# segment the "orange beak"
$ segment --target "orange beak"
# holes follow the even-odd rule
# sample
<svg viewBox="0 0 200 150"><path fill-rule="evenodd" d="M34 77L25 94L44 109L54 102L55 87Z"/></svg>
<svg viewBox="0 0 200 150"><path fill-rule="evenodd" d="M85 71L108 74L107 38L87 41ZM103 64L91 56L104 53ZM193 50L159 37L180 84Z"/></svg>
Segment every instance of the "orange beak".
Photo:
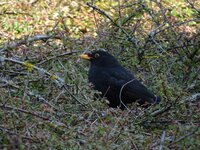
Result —
<svg viewBox="0 0 200 150"><path fill-rule="evenodd" d="M92 58L87 54L82 54L79 56L83 59L90 60Z"/></svg>

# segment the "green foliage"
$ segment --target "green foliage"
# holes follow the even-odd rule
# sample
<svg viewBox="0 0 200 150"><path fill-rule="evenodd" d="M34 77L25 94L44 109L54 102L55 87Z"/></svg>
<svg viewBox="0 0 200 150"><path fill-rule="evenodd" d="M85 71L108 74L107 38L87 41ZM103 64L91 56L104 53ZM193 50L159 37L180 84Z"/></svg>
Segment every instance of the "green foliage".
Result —
<svg viewBox="0 0 200 150"><path fill-rule="evenodd" d="M88 0L72 0L62 1L58 0L34 1L15 0L11 1L0 2L0 17L2 24L0 28L0 94L0 149L162 149L196 149L200 148L199 137L199 97L194 95L199 93L200 89L199 70L200 63L199 58L200 54L199 45L199 14L198 10L199 2L194 0L187 1L183 0L174 1L170 0L161 1L145 0L131 0L127 1L105 0L93 1L94 9L87 5ZM89 64L79 59L79 54L85 50L106 49L118 59L122 65L131 70L139 80L148 86L150 90L162 98L161 104L144 109L134 104L127 106L131 110L108 109L106 99L95 97L99 92L92 89L92 85L88 84L87 75ZM34 37L41 34L52 35L46 39L30 41L29 37ZM65 80L65 85L58 85L57 76ZM25 65L7 60L11 58L24 62ZM45 69L40 70L34 69L34 66ZM44 70L48 71L50 75L44 73ZM98 7L102 12L97 11Z"/></svg>

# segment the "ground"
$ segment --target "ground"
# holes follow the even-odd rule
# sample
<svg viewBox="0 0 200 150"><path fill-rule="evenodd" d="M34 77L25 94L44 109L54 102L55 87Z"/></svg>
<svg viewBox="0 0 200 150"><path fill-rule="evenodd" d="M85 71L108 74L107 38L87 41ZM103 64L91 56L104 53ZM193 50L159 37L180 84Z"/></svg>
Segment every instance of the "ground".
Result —
<svg viewBox="0 0 200 150"><path fill-rule="evenodd" d="M123 0L98 1L72 0L65 1L59 0L48 0L44 1L34 0L30 1L22 0L4 0L0 5L0 17L1 21L0 32L0 118L0 149L161 149L198 149L200 145L200 111L200 78L199 73L200 67L199 33L200 3L196 0L161 1ZM140 107L133 103L125 110L108 108L107 101L104 97L95 101L94 94L99 92L93 90L87 79L89 64L78 57L86 50L96 50L105 49L114 55L122 65L134 73L137 78L162 98L161 103L146 109Z"/></svg>

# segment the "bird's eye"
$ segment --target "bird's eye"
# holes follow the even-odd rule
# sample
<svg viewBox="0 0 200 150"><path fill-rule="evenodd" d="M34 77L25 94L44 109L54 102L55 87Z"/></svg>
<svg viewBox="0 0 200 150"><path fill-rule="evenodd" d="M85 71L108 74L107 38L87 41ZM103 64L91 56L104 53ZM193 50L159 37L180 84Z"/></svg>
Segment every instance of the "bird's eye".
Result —
<svg viewBox="0 0 200 150"><path fill-rule="evenodd" d="M95 55L95 58L98 58L100 56L97 52Z"/></svg>

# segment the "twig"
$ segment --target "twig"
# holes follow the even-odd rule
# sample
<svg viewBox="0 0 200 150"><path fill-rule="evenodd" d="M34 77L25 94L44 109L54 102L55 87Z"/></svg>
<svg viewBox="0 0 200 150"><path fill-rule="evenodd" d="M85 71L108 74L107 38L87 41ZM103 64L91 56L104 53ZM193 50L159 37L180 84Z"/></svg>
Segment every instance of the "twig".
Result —
<svg viewBox="0 0 200 150"><path fill-rule="evenodd" d="M40 95L38 94L33 93L35 92L31 92L28 88L26 92L29 96L33 96L37 98L35 99L39 99L38 100L43 102L47 104L56 110L58 110L58 108L57 108L52 104L50 103L44 98ZM6 84L6 85L3 86L10 86L17 89L22 89L20 87L16 85L11 81L7 80L4 78L0 77L0 81Z"/></svg>
<svg viewBox="0 0 200 150"><path fill-rule="evenodd" d="M200 93L196 93L194 94L189 97L187 97L185 101L194 102L196 102L200 100Z"/></svg>
<svg viewBox="0 0 200 150"><path fill-rule="evenodd" d="M171 105L168 106L163 108L153 112L153 113L150 114L150 116L155 117L169 110L171 110L169 109L173 106Z"/></svg>
<svg viewBox="0 0 200 150"><path fill-rule="evenodd" d="M34 5L40 0L36 0L32 2L31 3L31 4L34 8Z"/></svg>
<svg viewBox="0 0 200 150"><path fill-rule="evenodd" d="M34 112L32 112L19 108L6 105L0 105L1 110L2 109L13 110L24 113L29 114L42 119L45 120L49 120L49 118L41 116L38 114Z"/></svg>
<svg viewBox="0 0 200 150"><path fill-rule="evenodd" d="M195 3L190 2L190 0L186 0L190 5L193 9L195 9L200 15L200 9L196 8L194 4Z"/></svg>
<svg viewBox="0 0 200 150"><path fill-rule="evenodd" d="M179 142L192 135L196 133L200 127L197 127L195 130L181 137L175 141L171 143L168 145L170 148L175 144Z"/></svg>
<svg viewBox="0 0 200 150"><path fill-rule="evenodd" d="M54 80L60 88L64 88L68 93L68 95L69 93L71 97L72 95L72 98L78 102L85 107L86 107L83 103L76 98L69 90L67 87L68 85L65 84L64 80L56 75L54 75L42 68L40 68L32 64L28 64L25 62L10 58L7 58L0 56L0 61L7 61L16 63L24 66L29 67L32 69L34 69L38 71L43 74L45 74L52 78L52 80Z"/></svg>
<svg viewBox="0 0 200 150"><path fill-rule="evenodd" d="M12 131L9 131L9 129L7 129L2 126L0 126L0 130L2 130L2 131L7 133L11 135L15 135L22 138L23 139L29 140L34 142L39 143L40 141L41 140L31 138L31 137L26 136L22 135L19 134Z"/></svg>
<svg viewBox="0 0 200 150"><path fill-rule="evenodd" d="M200 21L200 18L194 18L192 19L191 19L181 22L176 23L162 28L159 30L154 32L154 36L155 35L165 30L173 27L180 26L184 24L186 24L193 21Z"/></svg>
<svg viewBox="0 0 200 150"><path fill-rule="evenodd" d="M95 10L99 13L101 14L110 20L111 22L112 23L117 27L125 34L128 39L128 41L133 42L135 46L137 46L137 42L138 43L136 39L135 38L130 36L122 27L113 20L111 16L110 16L105 12L99 8L95 6L90 3L87 3L87 5Z"/></svg>
<svg viewBox="0 0 200 150"><path fill-rule="evenodd" d="M165 139L166 133L166 131L163 131L162 138L161 136L160 146L159 150L162 150L163 148L163 144Z"/></svg>
<svg viewBox="0 0 200 150"><path fill-rule="evenodd" d="M120 127L117 131L118 124L119 126L120 120L123 118L121 117L125 118L128 117L129 113L131 113L131 111L129 111L124 115L123 116L123 112L120 117L117 118L119 119L117 119L115 124L112 129L108 134L108 137L112 137L112 135L115 135L116 138L111 141L114 141L115 144L118 140L119 138L119 136L124 132L122 131L126 125L127 121L128 120L124 120L123 124L120 124ZM116 132L118 132L117 136L116 133Z"/></svg>
<svg viewBox="0 0 200 150"><path fill-rule="evenodd" d="M81 102L78 98L73 95L66 86L67 85L63 85L63 87L73 99L80 103L80 104L86 108L88 108L85 104Z"/></svg>
<svg viewBox="0 0 200 150"><path fill-rule="evenodd" d="M150 114L145 114L147 113L143 114L147 116L145 117L143 117L140 121L135 123L135 124L139 124L142 125L146 123L146 121L147 123L150 118L154 118L159 115L163 114L163 113L168 111L172 108L171 107L176 105L177 104L177 100L181 97L179 96L178 96L175 101L175 102L170 104L166 107L163 108L155 111Z"/></svg>
<svg viewBox="0 0 200 150"><path fill-rule="evenodd" d="M12 4L12 2L0 2L0 6L7 4Z"/></svg>
<svg viewBox="0 0 200 150"><path fill-rule="evenodd" d="M79 51L69 51L71 52L67 52L54 56L49 58L45 60L40 62L40 63L37 64L40 65L41 65L47 62L48 61L59 58L60 57L66 56L67 55L71 55L78 52Z"/></svg>
<svg viewBox="0 0 200 150"><path fill-rule="evenodd" d="M150 114L150 116L155 117L171 109L172 106L176 105L179 98L180 98L180 94L174 101L176 101L174 103L169 105L166 107L165 107L162 109L155 111L154 112Z"/></svg>
<svg viewBox="0 0 200 150"><path fill-rule="evenodd" d="M121 87L119 95L120 102L120 106L122 104L126 109L130 111L130 110L123 102L121 98L122 92L124 87L135 80L137 79L133 79L127 82Z"/></svg>
<svg viewBox="0 0 200 150"><path fill-rule="evenodd" d="M55 38L60 39L60 37L53 35L38 35L30 37L29 37L26 39L24 39L22 40L9 42L5 44L4 48L0 49L0 51L3 51L8 49L12 49L18 47L19 45L28 44L26 43L42 40L47 40L51 38Z"/></svg>
<svg viewBox="0 0 200 150"><path fill-rule="evenodd" d="M45 69L37 67L37 66L31 64L32 69L38 70L38 71L43 73L49 76L50 77L54 77L55 80L58 85L62 87L65 83L64 84L64 80L55 75L52 74L45 70ZM7 61L19 64L27 67L27 63L22 61L11 58L0 57L0 61L1 60Z"/></svg>
<svg viewBox="0 0 200 150"><path fill-rule="evenodd" d="M167 124L178 124L176 123L185 124L193 124L200 125L200 121L195 121L189 122L186 120L160 120L156 121L146 121L142 123L147 124L162 124L160 125Z"/></svg>

